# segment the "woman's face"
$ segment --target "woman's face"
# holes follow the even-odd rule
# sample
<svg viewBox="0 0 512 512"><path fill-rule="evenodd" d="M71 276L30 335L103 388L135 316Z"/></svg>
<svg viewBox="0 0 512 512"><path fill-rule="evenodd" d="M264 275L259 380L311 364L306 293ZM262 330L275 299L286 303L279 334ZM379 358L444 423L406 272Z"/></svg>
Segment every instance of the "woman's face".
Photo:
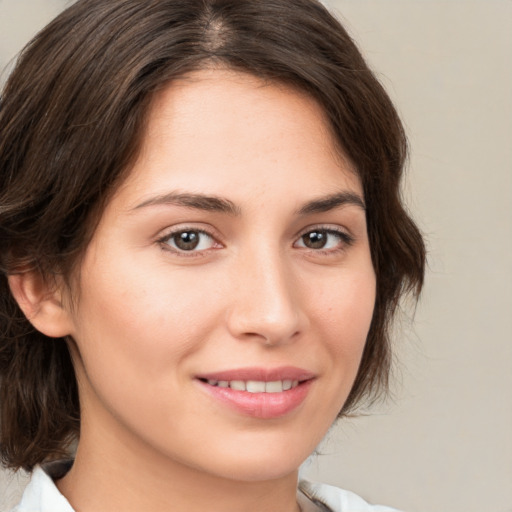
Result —
<svg viewBox="0 0 512 512"><path fill-rule="evenodd" d="M284 86L264 83L253 77L225 70L199 71L161 91L152 108L142 150L129 176L108 205L82 262L78 303L69 309L77 351L74 355L82 403L82 440L108 456L129 461L134 454L174 467L183 466L211 475L248 481L274 478L293 473L319 442L340 411L355 378L372 317L375 295L375 277L371 262L361 184L348 163L340 158L323 112L313 100Z"/></svg>

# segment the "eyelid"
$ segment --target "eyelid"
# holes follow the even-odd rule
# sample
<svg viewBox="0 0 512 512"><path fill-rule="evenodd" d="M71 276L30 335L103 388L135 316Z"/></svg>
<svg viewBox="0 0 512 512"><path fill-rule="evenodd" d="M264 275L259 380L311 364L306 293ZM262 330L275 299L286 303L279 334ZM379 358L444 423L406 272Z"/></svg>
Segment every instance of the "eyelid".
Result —
<svg viewBox="0 0 512 512"><path fill-rule="evenodd" d="M220 237L214 229L203 225L199 226L190 224L178 224L170 227L160 232L155 238L155 242L159 244L162 249L181 257L195 257L204 256L212 251L224 247L223 242L219 240ZM294 247L300 241L302 237L308 233L315 231L321 231L340 237L340 242L339 247L324 249L322 248L316 249L305 247L298 248L317 254L333 254L344 250L355 242L355 238L347 229L338 225L326 224L328 225L318 224L308 226L302 229L295 237ZM171 246L167 241L174 235L187 231L191 231L203 234L211 238L213 242L213 246L205 249L185 251Z"/></svg>
<svg viewBox="0 0 512 512"><path fill-rule="evenodd" d="M316 231L321 231L338 236L341 240L341 246L333 249L313 249L306 247L302 249L317 253L328 253L332 254L345 249L354 243L356 239L348 230L340 226L327 225L323 225L315 225L309 226L301 230L297 236L294 245L305 235L308 233Z"/></svg>
<svg viewBox="0 0 512 512"><path fill-rule="evenodd" d="M202 226L200 227L187 224L182 224L170 227L159 233L155 238L155 242L159 244L163 250L164 250L181 257L196 257L203 256L211 251L223 247L223 243L219 241L219 236L215 233L213 229L209 229ZM186 251L187 250L181 250L173 247L167 242L172 236L182 232L186 232L188 231L195 232L203 234L211 238L214 243L217 247L211 247L206 249Z"/></svg>
<svg viewBox="0 0 512 512"><path fill-rule="evenodd" d="M356 239L349 229L344 227L337 224L331 224L327 223L325 224L319 223L321 224L312 224L307 226L303 228L297 233L296 237L297 239L312 231L318 230L319 231L324 231L338 234L347 238Z"/></svg>

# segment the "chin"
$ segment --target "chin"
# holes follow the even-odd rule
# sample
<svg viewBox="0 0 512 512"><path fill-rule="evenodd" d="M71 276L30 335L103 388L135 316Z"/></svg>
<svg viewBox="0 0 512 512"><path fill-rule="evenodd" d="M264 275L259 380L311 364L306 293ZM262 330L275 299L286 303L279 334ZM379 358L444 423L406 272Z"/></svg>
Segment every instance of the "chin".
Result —
<svg viewBox="0 0 512 512"><path fill-rule="evenodd" d="M230 480L234 480L248 483L255 482L274 481L297 475L300 464L288 464L284 461L274 461L263 464L262 462L252 463L248 461L245 463L236 463L233 467L227 468L223 472L221 476Z"/></svg>
<svg viewBox="0 0 512 512"><path fill-rule="evenodd" d="M315 448L306 449L299 444L292 446L288 443L284 443L277 447L255 442L250 446L241 447L228 453L222 453L214 455L216 469L211 465L211 471L225 478L241 481L252 482L274 480L296 475L301 465Z"/></svg>

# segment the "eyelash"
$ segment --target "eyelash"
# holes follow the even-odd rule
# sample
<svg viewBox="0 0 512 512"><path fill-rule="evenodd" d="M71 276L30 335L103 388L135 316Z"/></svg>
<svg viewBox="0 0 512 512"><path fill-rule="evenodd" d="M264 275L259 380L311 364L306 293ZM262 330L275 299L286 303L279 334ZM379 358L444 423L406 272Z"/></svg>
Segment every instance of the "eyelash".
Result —
<svg viewBox="0 0 512 512"><path fill-rule="evenodd" d="M215 236L207 230L194 227L187 227L185 226L171 231L156 240L163 250L171 252L180 257L201 257L207 255L213 249L221 248L222 244L216 240ZM334 255L345 250L353 244L355 240L352 236L345 231L330 227L317 226L313 227L309 227L298 236L294 246L307 235L314 232L336 236L339 240L338 247L328 249L301 247L300 248L318 255ZM171 246L169 241L178 235L188 233L204 235L212 240L213 245L217 245L220 247L212 247L198 250L194 247L189 251ZM198 245L202 244L200 239Z"/></svg>
<svg viewBox="0 0 512 512"><path fill-rule="evenodd" d="M213 244L214 245L223 245L216 241L215 236L207 230L194 227L187 227L185 226L168 232L163 236L156 240L162 248L162 249L173 253L181 257L201 257L206 255L212 248L210 248L199 250L192 250L188 251L175 247L170 246L169 241L180 234L191 233L204 235L211 239ZM199 244L202 242L199 239Z"/></svg>
<svg viewBox="0 0 512 512"><path fill-rule="evenodd" d="M294 244L294 246L300 241L302 241L305 236L312 233L319 233L336 236L339 240L339 242L335 248L327 249L320 248L318 249L314 249L306 247L302 247L303 249L319 255L335 255L346 250L349 247L355 242L354 237L343 230L325 226L315 226L313 227L309 227L300 234L297 240Z"/></svg>

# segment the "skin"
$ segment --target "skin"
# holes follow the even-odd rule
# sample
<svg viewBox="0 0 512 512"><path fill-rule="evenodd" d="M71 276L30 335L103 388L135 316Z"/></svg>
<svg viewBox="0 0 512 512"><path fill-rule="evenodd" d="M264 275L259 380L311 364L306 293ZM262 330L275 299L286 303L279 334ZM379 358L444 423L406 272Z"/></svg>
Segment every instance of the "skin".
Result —
<svg viewBox="0 0 512 512"><path fill-rule="evenodd" d="M370 255L364 208L354 200L298 213L308 204L340 193L363 199L362 187L348 160L341 157L321 108L309 97L279 84L266 84L251 76L219 69L199 71L160 92L151 110L142 151L129 176L108 205L82 262L77 300L73 306L63 287L60 291L61 316L51 325L41 319L38 328L56 331L55 322L73 338L72 350L82 405L82 431L76 461L69 474L57 484L78 512L184 510L188 512L298 511L295 497L298 466L309 456L334 421L348 395L356 375L373 312L375 296L375 278ZM244 414L214 399L197 380L197 374L252 366L267 368L295 366L314 374L305 400L292 411L276 418L259 418ZM168 194L199 194L227 201L233 211L215 211L160 199ZM180 252L171 233L181 230L204 230L198 249ZM308 248L302 236L317 229L341 231L327 234L325 248Z"/></svg>

